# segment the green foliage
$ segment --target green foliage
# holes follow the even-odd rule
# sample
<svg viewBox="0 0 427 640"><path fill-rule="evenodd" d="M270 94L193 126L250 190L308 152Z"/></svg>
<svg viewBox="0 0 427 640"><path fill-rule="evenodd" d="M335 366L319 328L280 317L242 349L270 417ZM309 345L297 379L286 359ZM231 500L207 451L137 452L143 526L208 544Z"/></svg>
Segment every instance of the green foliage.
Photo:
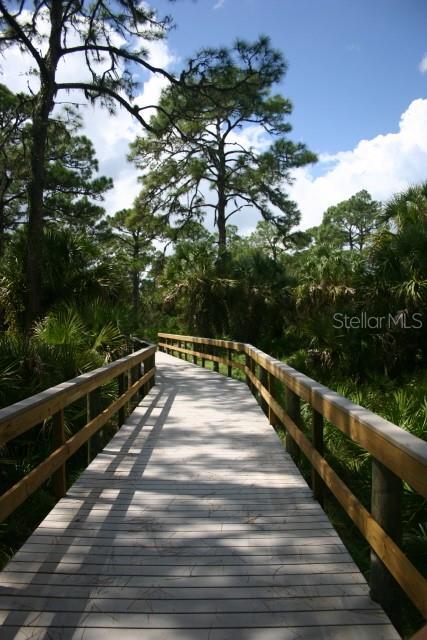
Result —
<svg viewBox="0 0 427 640"><path fill-rule="evenodd" d="M213 212L220 248L224 249L226 242L226 225L233 215L248 208L257 210L264 218L274 224L279 235L286 238L300 218L296 205L283 190L284 184L290 181L290 170L314 161L316 157L302 144L293 143L286 136L291 128L286 119L292 109L290 101L279 95L272 94L272 86L281 79L286 70L286 64L281 53L271 48L268 38L262 37L252 44L239 41L231 49L201 51L191 63L186 73L186 85L171 85L162 95L159 111L149 122L152 129L149 136L138 138L132 146L131 157L142 170L148 165L151 170L143 178L146 189L157 197L161 195L166 213L178 217L178 225L191 218L201 219L210 208ZM253 147L236 141L236 133L256 123L270 143L264 152L256 152Z"/></svg>
<svg viewBox="0 0 427 640"><path fill-rule="evenodd" d="M380 203L373 200L370 195L366 190L362 190L354 195L349 199L329 208L325 213L322 224L319 229L318 235L318 239L330 245L334 245L341 248L345 247L351 250L356 250L363 251L372 233L379 223Z"/></svg>
<svg viewBox="0 0 427 640"><path fill-rule="evenodd" d="M87 234L52 225L44 231L43 258L42 308L45 313L60 302L74 302L78 300L80 306L96 297L115 303L123 292L123 283L120 271L103 252L102 247ZM5 314L4 321L11 327L22 327L22 311L24 307L25 281L23 269L26 246L26 231L22 229L15 233L10 240L3 260L0 266L0 296Z"/></svg>
<svg viewBox="0 0 427 640"><path fill-rule="evenodd" d="M81 124L81 119L71 108L62 112L58 118L50 120L47 127L46 178L44 197L44 218L62 223L76 229L86 229L94 226L104 211L95 201L101 201L106 191L112 187L112 180L103 176L94 177L99 168L92 142L85 136L78 134ZM31 98L22 94L14 94L0 84L0 219L1 251L7 236L7 232L25 223L27 219L27 190L30 174Z"/></svg>

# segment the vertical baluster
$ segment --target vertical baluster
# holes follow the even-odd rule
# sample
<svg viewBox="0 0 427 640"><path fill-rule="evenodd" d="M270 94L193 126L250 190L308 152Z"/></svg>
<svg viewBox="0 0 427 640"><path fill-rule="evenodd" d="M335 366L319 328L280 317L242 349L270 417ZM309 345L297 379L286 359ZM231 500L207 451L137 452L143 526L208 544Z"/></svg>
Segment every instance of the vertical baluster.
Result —
<svg viewBox="0 0 427 640"><path fill-rule="evenodd" d="M228 352L228 360L231 361L232 361L233 351L232 349L228 349L227 354ZM232 365L228 365L227 373L228 377L232 377Z"/></svg>
<svg viewBox="0 0 427 640"><path fill-rule="evenodd" d="M145 360L144 365L144 375L150 371L155 368L155 354L154 354ZM154 385L155 383L155 375L153 375L153 376L144 386L144 394L145 396Z"/></svg>
<svg viewBox="0 0 427 640"><path fill-rule="evenodd" d="M65 443L64 409L63 409L52 415L53 437L53 450L57 449ZM66 462L52 475L52 481L54 494L57 500L61 499L66 493Z"/></svg>
<svg viewBox="0 0 427 640"><path fill-rule="evenodd" d="M322 415L314 409L312 411L312 443L315 449L323 456L324 451L323 434L324 421ZM312 486L313 496L323 507L324 487L323 480L312 466Z"/></svg>
<svg viewBox="0 0 427 640"><path fill-rule="evenodd" d="M118 379L118 397L122 396L125 392L125 374L123 373L118 376L117 381ZM118 414L118 429L122 426L125 421L126 417L126 410L125 406L123 406L119 409Z"/></svg>
<svg viewBox="0 0 427 640"><path fill-rule="evenodd" d="M267 377L267 388L270 394L274 399L275 397L274 378L270 372L268 372ZM269 422L274 428L276 425L276 418L274 413L269 403L268 408L268 416Z"/></svg>
<svg viewBox="0 0 427 640"><path fill-rule="evenodd" d="M251 370L251 358L247 353L245 356L245 364L247 369L250 370ZM246 379L246 383L251 392L253 392L253 385L251 381L251 379L247 373L245 379Z"/></svg>
<svg viewBox="0 0 427 640"><path fill-rule="evenodd" d="M302 426L301 425L301 421L300 400L299 396L287 387L286 390L286 400L287 412L289 416L298 427ZM287 430L286 435L286 449L289 454L297 461L299 457L299 451L298 447L296 443L292 438L289 432Z"/></svg>
<svg viewBox="0 0 427 640"><path fill-rule="evenodd" d="M217 347L213 346L212 349L212 354L215 356L219 356L219 350ZM214 361L213 364L213 369L215 372L219 372L219 363L216 361Z"/></svg>
<svg viewBox="0 0 427 640"><path fill-rule="evenodd" d="M376 459L372 457L372 481L371 504L371 514L388 535L401 547L402 533L401 508L403 487L401 479ZM379 602L392 621L398 630L401 624L401 590L393 577L375 553L371 550L370 587L372 599Z"/></svg>
<svg viewBox="0 0 427 640"><path fill-rule="evenodd" d="M251 359L250 367L253 375L256 376L256 366L257 366L255 361L252 357ZM256 398L257 390L255 385L252 385L252 393Z"/></svg>
<svg viewBox="0 0 427 640"><path fill-rule="evenodd" d="M268 377L266 369L259 365L259 380L265 389L268 389ZM269 416L269 406L267 402L263 397L261 393L260 395L260 405L265 415Z"/></svg>
<svg viewBox="0 0 427 640"><path fill-rule="evenodd" d="M101 405L100 388L96 388L86 396L87 398L87 422L89 422L93 419L99 414L101 409ZM94 445L95 452L98 452L100 450L102 441L102 429L88 440L87 445L87 454L88 464L90 463L92 454L92 445Z"/></svg>

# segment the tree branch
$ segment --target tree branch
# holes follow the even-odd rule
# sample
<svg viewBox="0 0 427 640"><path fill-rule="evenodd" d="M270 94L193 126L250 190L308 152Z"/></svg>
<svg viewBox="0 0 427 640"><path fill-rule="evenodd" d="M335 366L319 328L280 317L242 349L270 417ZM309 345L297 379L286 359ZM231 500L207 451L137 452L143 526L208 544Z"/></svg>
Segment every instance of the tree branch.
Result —
<svg viewBox="0 0 427 640"><path fill-rule="evenodd" d="M38 64L40 71L43 75L46 75L47 71L45 63L42 57L25 33L22 28L17 21L16 18L9 13L4 4L3 0L0 0L0 12L3 16L8 25L14 30L16 34L20 41L24 44Z"/></svg>
<svg viewBox="0 0 427 640"><path fill-rule="evenodd" d="M107 95L115 100L140 122L148 131L154 133L154 128L150 126L146 120L139 113L140 109L136 106L132 106L129 101L124 98L115 91L107 87L94 84L77 82L75 83L60 83L55 85L57 90L81 90L90 93L95 93L99 95Z"/></svg>
<svg viewBox="0 0 427 640"><path fill-rule="evenodd" d="M87 44L68 48L62 50L62 56L67 55L71 53L92 51L97 52L104 52L126 59L142 66L154 74L161 74L173 84L181 84L180 80L176 79L173 75L161 68L155 67L142 59L137 55L113 46L101 45L91 45Z"/></svg>

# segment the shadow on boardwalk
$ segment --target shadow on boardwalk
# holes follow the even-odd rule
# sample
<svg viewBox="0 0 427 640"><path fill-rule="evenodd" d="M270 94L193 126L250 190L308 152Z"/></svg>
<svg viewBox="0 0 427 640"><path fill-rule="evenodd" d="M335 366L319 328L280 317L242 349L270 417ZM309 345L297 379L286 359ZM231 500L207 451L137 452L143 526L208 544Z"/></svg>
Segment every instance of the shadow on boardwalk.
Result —
<svg viewBox="0 0 427 640"><path fill-rule="evenodd" d="M275 640L323 638L393 639L398 637L381 609L369 599L368 587L320 507L312 500L310 491L244 384L158 353L160 380L109 444L91 464L8 565L0 576L0 638L38 638L178 640Z"/></svg>

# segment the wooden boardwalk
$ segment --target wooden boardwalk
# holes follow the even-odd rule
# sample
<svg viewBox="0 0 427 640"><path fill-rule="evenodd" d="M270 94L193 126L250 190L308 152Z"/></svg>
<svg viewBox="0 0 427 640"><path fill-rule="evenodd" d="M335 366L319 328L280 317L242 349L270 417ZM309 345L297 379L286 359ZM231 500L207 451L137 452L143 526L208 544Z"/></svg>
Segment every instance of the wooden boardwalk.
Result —
<svg viewBox="0 0 427 640"><path fill-rule="evenodd" d="M138 640L251 640L354 639L392 640L399 637L380 607L370 600L368 586L271 427L245 385L159 352L157 383L123 427L85 471L0 574L0 639L13 639Z"/></svg>

